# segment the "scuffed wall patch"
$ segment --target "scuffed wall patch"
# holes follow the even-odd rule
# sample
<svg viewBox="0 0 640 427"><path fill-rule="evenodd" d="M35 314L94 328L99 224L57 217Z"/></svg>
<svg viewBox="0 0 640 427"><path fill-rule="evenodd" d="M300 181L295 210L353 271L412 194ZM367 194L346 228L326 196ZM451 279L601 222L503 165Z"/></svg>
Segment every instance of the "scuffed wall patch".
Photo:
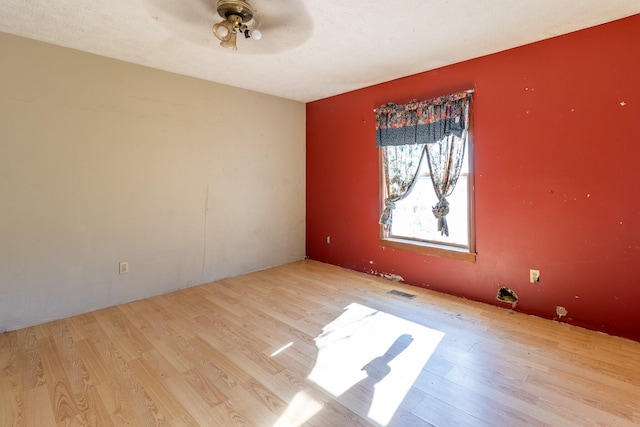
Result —
<svg viewBox="0 0 640 427"><path fill-rule="evenodd" d="M396 274L391 274L381 273L380 276L388 280L390 280L396 282L402 282L404 281L403 277Z"/></svg>
<svg viewBox="0 0 640 427"><path fill-rule="evenodd" d="M557 320L560 321L562 317L567 315L568 313L568 312L565 307L561 306L556 306L556 311L557 317L553 320Z"/></svg>

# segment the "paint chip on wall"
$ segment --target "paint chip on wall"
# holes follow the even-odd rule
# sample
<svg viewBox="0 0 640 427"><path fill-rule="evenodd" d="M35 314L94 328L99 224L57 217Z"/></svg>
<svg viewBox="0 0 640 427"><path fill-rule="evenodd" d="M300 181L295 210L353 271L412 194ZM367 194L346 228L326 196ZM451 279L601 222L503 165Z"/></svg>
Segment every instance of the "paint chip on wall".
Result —
<svg viewBox="0 0 640 427"><path fill-rule="evenodd" d="M404 280L402 277L396 274L388 274L382 273L381 276L382 277L389 280L396 282L403 282Z"/></svg>

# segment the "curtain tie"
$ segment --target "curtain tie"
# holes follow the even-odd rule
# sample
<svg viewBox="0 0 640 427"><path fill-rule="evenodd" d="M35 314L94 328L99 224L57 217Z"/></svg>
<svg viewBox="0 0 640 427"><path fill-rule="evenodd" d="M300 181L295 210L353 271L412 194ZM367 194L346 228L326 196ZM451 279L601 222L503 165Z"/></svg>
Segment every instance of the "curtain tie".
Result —
<svg viewBox="0 0 640 427"><path fill-rule="evenodd" d="M432 207L432 211L434 216L438 219L438 231L440 231L442 235L449 236L447 221L446 220L446 216L449 212L449 204L446 198L442 197L435 206Z"/></svg>
<svg viewBox="0 0 640 427"><path fill-rule="evenodd" d="M385 230L388 231L390 230L392 218L392 210L396 208L395 202L399 200L399 196L392 196L384 200L385 207L381 216L379 223L385 226Z"/></svg>

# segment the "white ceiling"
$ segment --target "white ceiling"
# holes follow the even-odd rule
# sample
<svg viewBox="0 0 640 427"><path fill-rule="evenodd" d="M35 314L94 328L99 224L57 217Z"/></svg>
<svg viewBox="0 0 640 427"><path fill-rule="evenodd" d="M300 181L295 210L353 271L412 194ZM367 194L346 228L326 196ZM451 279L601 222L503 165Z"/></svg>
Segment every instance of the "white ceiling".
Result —
<svg viewBox="0 0 640 427"><path fill-rule="evenodd" d="M259 41L238 39L238 52L222 48L211 30L212 24L221 20L215 12L215 0L0 0L0 31L173 72L304 102L308 102L581 29L640 13L640 0L407 0L396 2L385 0L350 1L338 0L250 0L260 21L263 38Z"/></svg>

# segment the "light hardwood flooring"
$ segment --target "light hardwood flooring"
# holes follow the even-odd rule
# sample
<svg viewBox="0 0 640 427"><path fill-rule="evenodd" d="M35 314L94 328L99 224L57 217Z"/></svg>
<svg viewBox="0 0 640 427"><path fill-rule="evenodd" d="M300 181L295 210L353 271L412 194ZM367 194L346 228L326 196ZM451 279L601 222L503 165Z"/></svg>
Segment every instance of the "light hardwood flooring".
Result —
<svg viewBox="0 0 640 427"><path fill-rule="evenodd" d="M311 261L303 261L7 333L0 334L0 425L5 426L161 426L380 426L516 426L535 425L562 426L617 426L640 425L640 343L522 314L497 307L472 302ZM417 295L413 300L388 294L392 288Z"/></svg>

